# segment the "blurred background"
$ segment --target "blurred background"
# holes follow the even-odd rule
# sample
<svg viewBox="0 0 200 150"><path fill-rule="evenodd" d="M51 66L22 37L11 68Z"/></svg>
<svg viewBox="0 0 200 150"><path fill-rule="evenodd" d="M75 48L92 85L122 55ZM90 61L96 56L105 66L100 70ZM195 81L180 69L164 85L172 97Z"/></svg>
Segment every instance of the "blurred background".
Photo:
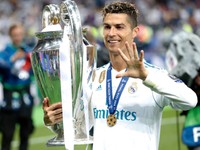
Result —
<svg viewBox="0 0 200 150"><path fill-rule="evenodd" d="M171 37L179 31L182 30L200 35L200 0L128 0L135 3L139 11L140 32L135 40L139 50L145 50L145 59L149 62L161 67L166 68L165 61L165 55L168 48ZM0 0L0 51L4 49L6 45L10 40L8 33L8 30L11 25L16 22L20 22L24 25L26 33L25 34L25 40L28 45L33 48L37 42L34 32L38 32L42 30L42 10L44 6L51 3L60 4L62 0ZM82 25L89 28L91 36L97 47L98 53L98 66L100 66L108 61L107 53L103 44L102 37L102 28L101 9L105 4L115 0L73 0L77 3L81 16ZM161 133L161 137L160 150L186 150L186 147L181 142L180 135L184 120L184 116L182 116L177 120L176 112L167 107L164 111L162 128ZM29 146L30 150L41 149L59 149L57 148L46 148L45 143L49 138L53 137L53 133L44 127L42 118L41 99L36 96L35 101L34 114L33 112L34 123L36 127L34 133L30 139L30 144ZM13 150L17 149L18 145L18 136L16 132L12 145ZM0 99L2 99L2 95L0 92Z"/></svg>

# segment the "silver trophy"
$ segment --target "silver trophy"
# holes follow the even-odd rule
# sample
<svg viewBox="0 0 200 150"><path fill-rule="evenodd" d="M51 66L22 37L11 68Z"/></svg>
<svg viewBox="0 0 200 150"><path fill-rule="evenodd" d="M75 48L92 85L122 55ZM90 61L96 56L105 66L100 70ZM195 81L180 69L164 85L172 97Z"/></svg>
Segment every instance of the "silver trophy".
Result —
<svg viewBox="0 0 200 150"><path fill-rule="evenodd" d="M60 72L60 58L63 56L60 52L60 48L62 43L67 40L68 45L65 48L69 50L70 64L70 72L71 80L72 108L72 112L74 135L74 139L75 143L82 144L90 143L90 136L88 141L88 135L89 135L87 126L88 118L86 110L84 103L83 97L84 91L82 87L85 80L92 80L91 75L94 73L96 65L96 51L94 46L90 45L88 41L84 38L83 34L83 30L81 24L80 15L76 4L72 1L66 0L59 5L53 4L46 5L43 10L42 18L42 22L43 30L35 34L38 39L38 42L34 49L32 53L31 59L33 71L38 85L40 90L43 97L48 97L50 100L50 104L62 101L61 83ZM60 146L64 145L64 131L63 122L54 125L50 128L56 133L56 136L47 142L47 146ZM64 34L69 38L63 40ZM67 91L63 94L68 94Z"/></svg>

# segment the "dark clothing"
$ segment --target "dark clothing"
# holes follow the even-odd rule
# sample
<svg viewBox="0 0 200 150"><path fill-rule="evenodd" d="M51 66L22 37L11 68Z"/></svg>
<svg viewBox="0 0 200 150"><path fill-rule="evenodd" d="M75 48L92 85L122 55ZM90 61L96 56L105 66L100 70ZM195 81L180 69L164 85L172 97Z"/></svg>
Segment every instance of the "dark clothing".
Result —
<svg viewBox="0 0 200 150"><path fill-rule="evenodd" d="M13 137L16 125L17 124L19 124L20 128L20 145L19 150L27 150L28 146L28 141L30 134L34 131L34 127L32 119L32 113L33 99L30 94L29 87L23 88L25 89L10 91L12 90L3 89L4 97L4 101L5 99L7 103L5 106L7 107L2 107L0 110L0 114L1 118L0 123L0 127L2 134L2 149L0 150L10 150L11 148L11 144ZM14 101L13 98L14 93L18 93L18 97L17 98L16 96Z"/></svg>
<svg viewBox="0 0 200 150"><path fill-rule="evenodd" d="M5 88L3 88L4 98L4 102L2 103L1 110L5 111L12 112L12 111L17 113L19 115L17 116L29 118L33 115L32 114L33 98L30 93L30 89L29 86L28 86L18 90L9 90Z"/></svg>
<svg viewBox="0 0 200 150"><path fill-rule="evenodd" d="M28 140L31 133L33 132L34 128L33 123L31 117L29 117L19 116L17 111L15 112L13 111L1 110L1 124L2 140L1 142L2 148L1 150L10 150L11 148L11 142L13 138L14 133L16 125L17 124L19 124L20 128L20 143L19 150L27 150L28 144Z"/></svg>
<svg viewBox="0 0 200 150"><path fill-rule="evenodd" d="M32 119L33 99L31 95L30 90L31 79L32 73L30 60L30 56L25 47L26 46L16 47L10 43L4 51L0 51L0 81L3 86L3 95L4 95L2 103L0 105L0 130L2 133L1 150L11 150L11 142L13 138L13 135L15 131L15 126L18 124L20 127L20 143L19 150L28 150L28 140L30 135L33 131L34 128ZM13 62L11 59L16 53L19 49L25 51L25 57L19 58Z"/></svg>
<svg viewBox="0 0 200 150"><path fill-rule="evenodd" d="M108 51L105 49L100 49L102 50L98 50L97 53L97 67L100 67L106 64L110 61Z"/></svg>
<svg viewBox="0 0 200 150"><path fill-rule="evenodd" d="M200 147L188 147L188 150L200 150Z"/></svg>

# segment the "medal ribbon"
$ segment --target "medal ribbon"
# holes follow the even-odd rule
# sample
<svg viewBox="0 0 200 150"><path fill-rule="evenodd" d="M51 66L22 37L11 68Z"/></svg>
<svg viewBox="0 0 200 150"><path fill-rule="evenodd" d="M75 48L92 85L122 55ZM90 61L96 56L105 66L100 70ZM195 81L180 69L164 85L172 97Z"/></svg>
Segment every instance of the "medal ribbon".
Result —
<svg viewBox="0 0 200 150"><path fill-rule="evenodd" d="M111 72L112 68L111 63L109 67L107 70L106 85L106 99L108 107L108 109L110 114L114 114L117 108L118 103L122 93L127 82L129 78L127 77L122 77L122 78L119 84L113 99L112 88L112 77Z"/></svg>

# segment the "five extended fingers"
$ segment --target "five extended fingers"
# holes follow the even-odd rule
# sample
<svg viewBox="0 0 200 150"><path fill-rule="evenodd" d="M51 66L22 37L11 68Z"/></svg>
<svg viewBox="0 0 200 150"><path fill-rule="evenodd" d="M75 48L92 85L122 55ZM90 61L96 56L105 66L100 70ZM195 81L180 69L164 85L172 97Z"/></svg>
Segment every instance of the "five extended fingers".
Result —
<svg viewBox="0 0 200 150"><path fill-rule="evenodd" d="M124 61L127 61L125 62L129 61L129 60L124 53L123 53L121 49L118 49L119 52Z"/></svg>
<svg viewBox="0 0 200 150"><path fill-rule="evenodd" d="M127 49L130 59L123 53L121 49L118 49L118 50L120 54L124 60L124 61L128 62L129 60L133 58L140 61L143 61L144 56L144 52L145 51L141 50L140 55L140 57L138 57L138 53L136 44L134 41L132 44L132 49L128 43L127 41L125 44L125 45Z"/></svg>
<svg viewBox="0 0 200 150"><path fill-rule="evenodd" d="M142 62L143 62L144 56L144 51L142 49L140 52L140 56L139 60Z"/></svg>
<svg viewBox="0 0 200 150"><path fill-rule="evenodd" d="M134 55L134 53L132 49L128 43L129 42L125 42L125 45L129 55L129 58L132 58Z"/></svg>
<svg viewBox="0 0 200 150"><path fill-rule="evenodd" d="M118 49L118 51L123 59L127 64L129 66L132 68L132 65L136 65L139 70L142 68L138 68L138 64L144 63L143 62L144 56L144 52L145 51L141 50L140 55L139 57L138 54L137 47L135 42L132 43L132 47L130 46L128 42L126 42L125 45L129 56L125 55L124 51L123 53L121 49ZM121 73L117 74L116 78L119 78L125 76L130 76L130 72L123 72L125 73ZM135 61L140 61L138 62Z"/></svg>
<svg viewBox="0 0 200 150"><path fill-rule="evenodd" d="M135 43L134 41L132 45L133 49L133 57L138 60L138 53L137 48Z"/></svg>

